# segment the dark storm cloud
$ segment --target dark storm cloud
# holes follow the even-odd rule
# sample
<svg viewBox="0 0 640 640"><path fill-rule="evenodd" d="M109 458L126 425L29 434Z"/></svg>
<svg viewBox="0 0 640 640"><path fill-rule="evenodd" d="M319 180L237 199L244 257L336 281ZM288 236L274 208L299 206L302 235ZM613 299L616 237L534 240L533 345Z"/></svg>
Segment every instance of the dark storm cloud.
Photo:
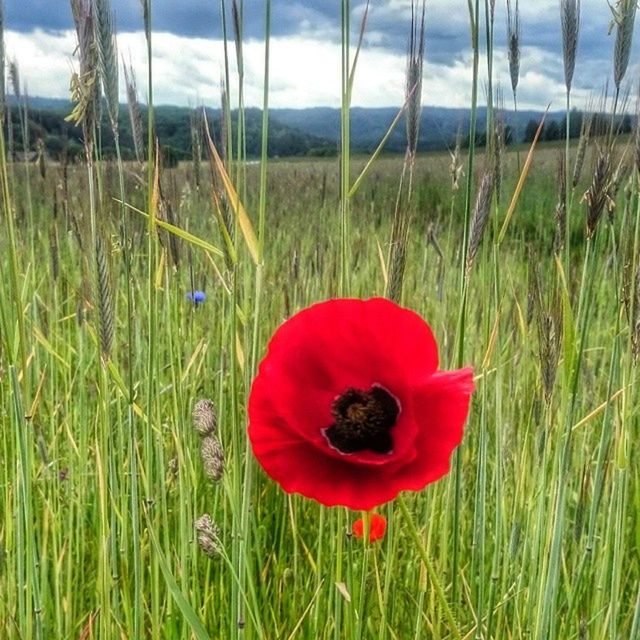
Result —
<svg viewBox="0 0 640 640"><path fill-rule="evenodd" d="M222 31L220 3L215 0L186 0L179 2L172 0L152 0L152 20L154 30L169 32L186 37L218 37ZM338 4L321 0L308 0L296 2L277 0L272 4L272 35L298 34L302 30L324 30L330 28L333 22L339 34ZM5 0L5 9L7 28L28 33L35 28L54 31L74 28L69 2L65 0L29 0L28 4L23 0ZM111 5L116 15L118 31L138 31L142 29L142 18L139 0L112 0ZM262 39L264 35L264 0L246 0L244 4L244 29L246 37Z"/></svg>

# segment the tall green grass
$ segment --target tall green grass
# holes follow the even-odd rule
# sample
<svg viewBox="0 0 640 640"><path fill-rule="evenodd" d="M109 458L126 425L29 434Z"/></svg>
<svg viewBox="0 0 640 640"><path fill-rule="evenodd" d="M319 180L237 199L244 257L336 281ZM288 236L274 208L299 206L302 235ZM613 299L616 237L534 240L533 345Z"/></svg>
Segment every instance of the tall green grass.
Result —
<svg viewBox="0 0 640 640"><path fill-rule="evenodd" d="M409 194L401 191L406 159L391 157L359 158L350 153L348 130L353 81L367 50L354 45L350 2L341 4L342 44L342 139L340 159L297 162L267 159L268 117L264 117L260 166L246 164L242 119L232 128L229 87L236 81L242 108L243 78L230 75L232 55L242 71L243 2L222 2L226 59L223 97L227 138L208 142L212 170L197 175L194 164L164 170L149 116L146 165L102 158L98 144L83 167L49 163L44 176L8 161L3 130L0 139L3 232L0 245L0 514L0 636L10 638L374 638L378 640L433 638L636 638L640 635L638 425L637 356L640 345L640 190L634 158L613 134L588 146L583 180L558 190L554 148L539 148L521 177L515 151L504 153L501 192L496 186L496 148L467 150L462 196L451 186L447 153L412 158ZM390 522L385 540L370 546L348 534L357 514L284 494L254 463L245 434L247 393L270 334L283 319L312 302L340 295L367 297L389 292L395 213L405 216L401 299L430 323L439 342L442 368L474 364L477 387L465 436L448 478L380 508ZM206 475L190 413L197 399L212 399L225 458L224 476L216 483ZM493 3L468 2L474 55L472 128L479 100L482 21L494 57ZM199 548L194 524L206 512L220 530L210 557ZM270 8L265 2L264 110L268 110ZM145 2L149 82L153 84L153 6ZM566 228L553 220L559 192L567 205ZM113 339L107 350L104 335L109 308L114 314ZM196 306L185 297L194 288L206 291L206 302ZM567 172L577 152L569 143L562 150ZM500 124L499 101L492 99L492 123ZM416 109L410 83L404 109ZM587 235L587 215L598 222ZM554 236L564 240L554 253Z"/></svg>

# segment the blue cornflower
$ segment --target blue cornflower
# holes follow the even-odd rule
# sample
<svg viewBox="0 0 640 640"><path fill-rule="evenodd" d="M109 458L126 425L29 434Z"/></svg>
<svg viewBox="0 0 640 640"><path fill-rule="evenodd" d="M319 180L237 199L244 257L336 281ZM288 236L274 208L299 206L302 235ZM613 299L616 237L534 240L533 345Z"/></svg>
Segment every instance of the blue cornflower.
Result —
<svg viewBox="0 0 640 640"><path fill-rule="evenodd" d="M197 291L191 291L187 293L187 300L195 305L201 304L205 301L206 297L205 292L196 290Z"/></svg>

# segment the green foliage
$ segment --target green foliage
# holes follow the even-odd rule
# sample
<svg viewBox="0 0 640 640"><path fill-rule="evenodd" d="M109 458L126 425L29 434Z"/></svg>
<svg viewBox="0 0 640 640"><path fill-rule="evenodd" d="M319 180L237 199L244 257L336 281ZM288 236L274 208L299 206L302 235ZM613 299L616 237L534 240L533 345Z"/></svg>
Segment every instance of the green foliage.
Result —
<svg viewBox="0 0 640 640"><path fill-rule="evenodd" d="M53 160L59 160L65 152L72 158L77 157L78 148L82 146L82 130L65 119L69 106L57 105L29 109L29 147L35 151L37 139L43 139L47 153ZM191 158L191 133L190 124L191 110L179 107L163 106L155 108L155 130L161 146L165 149L165 160L174 166L177 161ZM291 126L283 125L275 118L271 118L268 151L269 157L306 156L304 155L325 156L335 155L336 144L322 137L309 134ZM262 115L259 109L246 109L244 116L246 156L255 158L260 156ZM130 120L125 107L121 105L119 117L121 149L124 160L135 157ZM114 157L115 149L110 123L104 118L100 126L101 145L103 157ZM10 109L13 124L13 136L16 148L22 148L22 137L17 106ZM219 142L221 114L219 110L207 110L207 117L215 139ZM237 136L237 111L232 114L233 133ZM142 107L143 126L146 126L146 109Z"/></svg>
<svg viewBox="0 0 640 640"><path fill-rule="evenodd" d="M546 119L541 136L541 140L548 141L564 140L566 133L566 116L559 118L550 117ZM594 136L605 136L611 127L611 115L603 113L594 113L591 131ZM580 137L582 124L586 114L574 108L570 113L569 122L569 139L575 139ZM618 133L629 133L633 130L634 120L630 115L626 114L614 118L614 125ZM532 142L541 119L530 119L526 126L524 134L524 142Z"/></svg>
<svg viewBox="0 0 640 640"><path fill-rule="evenodd" d="M621 637L629 637L640 566L632 550L639 521L635 510L623 506L640 501L639 481L623 458L637 456L637 444L627 433L638 424L636 375L625 332L612 332L615 321L623 321L617 288L632 241L633 216L620 195L611 229L604 225L592 252L587 281L593 283L591 311L578 311L585 251L583 209L577 189L571 217L572 265L568 289L554 298L559 272L553 255L556 149L541 146L505 241L497 249L492 242L507 205L495 206L470 281L465 361L475 365L477 388L461 454L462 491L460 530L451 530L453 475L405 498L406 510L394 503L382 509L391 524L386 540L370 549L343 533L357 516L286 495L255 466L244 437L245 404L252 374L272 331L284 317L313 302L336 295L338 283L338 177L336 160L274 161L269 164L268 214L259 323L252 329L254 267L239 237L236 294L231 293L234 276L215 249L225 246L210 201L209 171L198 192L188 162L161 175L163 194L175 214L174 227L162 227L158 255L168 252L166 228L181 229L180 252L190 257L175 268L166 255L152 275L157 301L154 379L148 377L147 221L131 210L123 218L111 198L119 192L112 162L98 164L102 192L100 226L107 237L116 313L112 361L105 367L98 356L98 307L89 302L81 240L86 232L88 198L85 167L70 167L67 186L61 167L33 180L33 212L18 213L19 304L1 289L0 320L24 308L29 348L24 409L13 409L18 381L0 374L0 510L10 521L26 504L15 487L28 489L29 537L20 542L15 525L2 531L3 589L10 596L0 601L0 634L13 640L15 625L23 626L30 610L17 583L27 575L14 550L21 543L37 560L30 570L41 587L38 609L44 637L79 637L91 618L104 637L133 636L136 552L141 555L141 619L150 636L176 640L198 635L232 639L237 632L234 598L239 596L247 635L268 638L332 639L336 624L351 638L362 620L362 638L403 638L455 638L440 601L447 598L461 637L473 637L480 605L492 613L493 637L528 638L544 605L547 549L557 519L553 517L557 486L566 486L561 576L556 633L539 636L559 640L584 623L593 637L605 638L613 615ZM441 367L453 367L460 298L458 284L464 202L449 189L449 154L418 156L414 179L413 222L408 248L404 303L428 319L439 342ZM388 237L402 163L397 157L380 158L352 200L350 285L354 296L380 295L385 289L379 249ZM201 466L198 435L189 427L191 407L202 396L214 399L227 464L223 483L212 486ZM542 312L565 318L557 380L547 406L542 377L539 324ZM253 473L246 557L248 578L241 590L232 560L247 467ZM202 512L212 513L225 555L211 559L198 551L192 526ZM456 602L450 600L452 539L458 533L461 572L470 585ZM133 167L126 167L125 199L144 210L147 198ZM246 166L246 206L253 220L258 203L259 170ZM513 190L518 171L514 151L506 153L503 204ZM567 425L575 428L566 471L560 460ZM15 165L12 191L20 203L26 175ZM207 291L205 304L195 307L184 298L193 287ZM153 423L147 423L146 391L153 383ZM581 367L575 393L569 389L581 353ZM336 598L346 605L340 623L335 615ZM12 350L3 347L0 365L6 369ZM338 554L345 558L340 581L335 577ZM0 252L0 266L6 274L10 252ZM133 404L128 404L127 376L133 380ZM133 295L132 314L126 315L128 285ZM132 470L136 470L140 494L133 496ZM433 575L444 589L436 598ZM364 163L353 158L355 176ZM540 277L539 295L531 282Z"/></svg>

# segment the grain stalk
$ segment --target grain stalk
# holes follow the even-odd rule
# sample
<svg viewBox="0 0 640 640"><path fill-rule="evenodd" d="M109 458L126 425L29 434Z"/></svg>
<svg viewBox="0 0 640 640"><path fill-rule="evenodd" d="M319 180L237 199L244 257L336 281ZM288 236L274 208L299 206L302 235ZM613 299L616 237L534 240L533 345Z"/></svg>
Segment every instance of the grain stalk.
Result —
<svg viewBox="0 0 640 640"><path fill-rule="evenodd" d="M265 46L263 76L263 91L260 168L258 228L257 244L258 250L257 263L255 269L253 324L250 373L252 377L257 373L259 348L261 338L264 265L267 200L269 112L270 45L271 23L271 0L265 0ZM244 464L244 470L242 504L243 519L241 527L247 550L254 539L250 516L253 499L254 468L255 464L253 458L249 453L247 448ZM252 569L245 565L246 574L251 586L252 593L255 593L255 578ZM259 625L257 631L261 634L261 629ZM257 614L259 609L255 608Z"/></svg>
<svg viewBox="0 0 640 640"><path fill-rule="evenodd" d="M578 146L576 153L572 178L571 184L572 194L578 185L581 177L587 150L591 135L591 130L594 117L593 111L588 109L587 113L582 116L581 128Z"/></svg>
<svg viewBox="0 0 640 640"><path fill-rule="evenodd" d="M401 302L406 262L407 248L410 230L414 172L419 138L422 107L422 82L425 41L425 1L419 14L417 3L412 3L412 15L407 60L407 68L405 85L406 123L407 146L397 195L390 241L389 263L389 277L386 294L392 301Z"/></svg>
<svg viewBox="0 0 640 640"><path fill-rule="evenodd" d="M620 95L621 84L627 70L630 57L637 4L637 0L617 0L616 5L610 5L613 22L612 27L615 26L616 34L613 59L614 75L614 82L616 89L613 110L613 117L617 113L617 109Z"/></svg>
<svg viewBox="0 0 640 640"><path fill-rule="evenodd" d="M518 110L517 101L517 88L519 80L520 70L521 46L521 31L519 7L519 0L516 0L514 8L511 0L507 0L507 47L509 67L509 73L512 91L515 119L516 123ZM520 170L520 155L518 150L517 155L518 173Z"/></svg>
<svg viewBox="0 0 640 640"><path fill-rule="evenodd" d="M102 366L98 373L98 384L103 403L96 419L96 464L99 481L100 536L99 555L99 599L102 609L110 613L99 618L100 633L109 636L112 632L112 623L119 618L119 603L112 587L118 576L117 518L108 501L108 495L118 492L115 473L113 437L109 425L108 409L110 396L106 368L111 356L114 328L114 309L108 261L97 219L96 183L100 185L100 176L96 175L95 160L100 155L98 129L101 79L106 83L111 79L111 93L106 96L113 101L113 79L106 77L111 70L100 66L113 64L106 59L113 44L106 42L109 26L104 4L88 0L70 0L78 39L79 72L72 77L71 88L75 105L69 119L82 126L89 198L90 242L92 249L90 276L98 318L99 348ZM113 104L109 113L113 116Z"/></svg>
<svg viewBox="0 0 640 640"><path fill-rule="evenodd" d="M571 91L576 61L579 37L581 0L560 0L561 26L566 97L565 108L565 167L569 167L570 157L570 125ZM564 257L564 269L565 275L570 283L571 248L570 243L571 211L569 200L568 184L565 183L565 202Z"/></svg>
<svg viewBox="0 0 640 640"><path fill-rule="evenodd" d="M30 130L29 107L28 95L25 87L22 91L18 63L14 58L9 65L9 75L12 86L18 114L22 143L27 208L29 223L33 225L33 208L31 183L30 152Z"/></svg>
<svg viewBox="0 0 640 640"><path fill-rule="evenodd" d="M141 0L143 18L146 40L147 72L147 153L146 205L148 214L147 225L147 261L146 304L148 312L147 331L147 353L146 372L147 378L146 401L146 427L144 436L146 468L140 469L147 505L152 501L158 478L162 477L158 466L162 458L162 454L158 440L154 435L153 426L157 421L158 404L156 383L158 372L158 305L156 283L159 255L157 228L157 217L159 170L159 153L155 145L154 122L153 47L153 21L152 0ZM160 633L159 611L160 601L159 586L161 567L156 554L150 566L152 585L150 597L151 615L150 626L152 633ZM148 520L152 527L158 527L159 510L155 510Z"/></svg>
<svg viewBox="0 0 640 640"><path fill-rule="evenodd" d="M119 83L117 43L114 24L114 17L109 0L96 0L96 35L102 84L105 90L108 113L115 146L118 176L120 220L120 238L124 268L126 299L126 316L128 355L127 361L122 363L127 372L126 378L127 422L127 445L118 438L117 451L126 448L130 470L128 485L128 501L126 496L121 507L123 513L129 512L128 524L124 518L121 535L127 540L129 526L131 533L130 553L132 557L134 582L133 638L140 637L142 625L141 605L142 588L142 566L138 509L139 484L137 461L137 439L134 408L134 369L133 365L134 317L132 278L131 242L125 204L125 189L124 170L120 142L119 113ZM123 60L128 103L136 155L139 162L144 158L141 117L137 99L133 69L129 74ZM105 290L104 299L111 290L108 270L99 268L103 283L101 288ZM104 255L104 243L100 242L99 257ZM109 353L105 339L103 339L103 353ZM110 469L110 479L116 476ZM107 309L113 309L114 304L110 303ZM113 317L105 311L105 317Z"/></svg>
<svg viewBox="0 0 640 640"><path fill-rule="evenodd" d="M137 92L136 78L134 70L131 64L127 65L123 58L122 63L124 74L127 98L127 102L132 132L135 153L137 161L141 164L145 161L143 125L142 118Z"/></svg>
<svg viewBox="0 0 640 640"><path fill-rule="evenodd" d="M463 367L465 354L465 331L467 308L468 283L467 256L472 208L472 198L475 152L478 97L479 65L479 29L480 9L479 0L468 0L468 8L470 25L471 43L473 54L471 104L469 135L469 147L467 165L467 182L466 187L460 274L460 303L457 322L455 367ZM458 605L459 589L459 551L459 536L460 514L462 503L462 481L461 446L454 453L452 484L453 482L452 549L452 580L451 599L454 605Z"/></svg>

